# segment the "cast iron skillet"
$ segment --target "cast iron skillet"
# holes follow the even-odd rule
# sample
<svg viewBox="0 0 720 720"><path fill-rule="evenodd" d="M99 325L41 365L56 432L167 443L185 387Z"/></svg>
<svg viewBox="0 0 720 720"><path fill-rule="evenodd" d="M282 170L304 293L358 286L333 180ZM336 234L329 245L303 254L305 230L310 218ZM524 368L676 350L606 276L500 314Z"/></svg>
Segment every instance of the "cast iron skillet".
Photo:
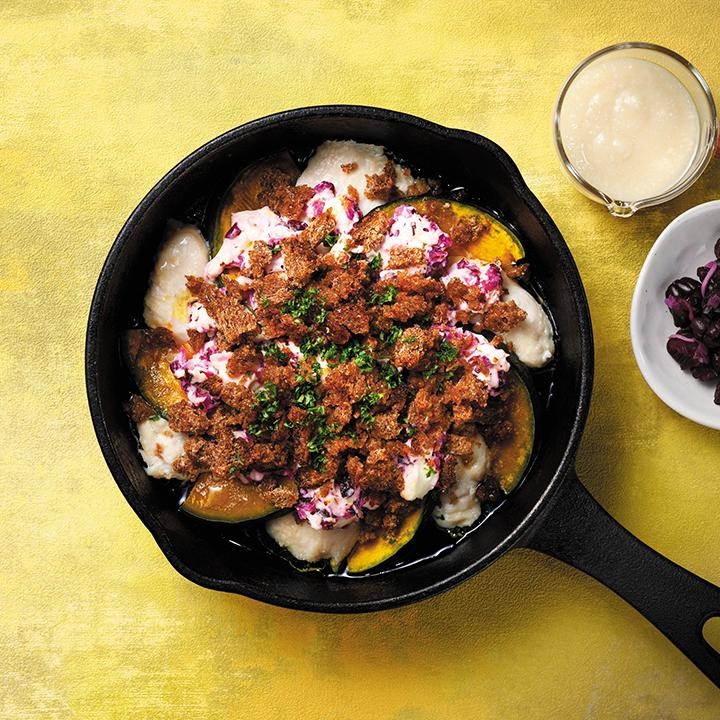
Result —
<svg viewBox="0 0 720 720"><path fill-rule="evenodd" d="M573 462L588 411L593 373L592 331L585 294L573 259L556 226L523 181L516 166L504 151L483 136L434 124L408 115L370 107L328 106L292 110L253 121L212 140L177 165L150 191L126 222L111 249L100 276L91 305L86 342L86 382L91 414L102 451L118 486L173 566L184 576L204 587L241 594L284 607L325 612L375 611L416 601L447 589L481 571L513 547L529 547L554 556L595 577L633 605L687 655L715 684L720 685L720 655L702 638L702 627L708 618L720 614L720 590L657 554L614 521L593 499L575 477ZM462 186L473 200L493 210L519 230L541 290L552 311L559 342L550 398L537 422L537 445L534 460L521 485L481 526L451 549L423 561L359 578L300 573L251 542L229 543L216 528L183 515L163 485L146 477L137 450L136 441L122 407L129 389L118 349L119 334L141 318L141 304L154 256L168 218L204 221L208 204L245 164L287 147L310 149L331 138L383 144L428 176L441 177L448 187Z"/></svg>

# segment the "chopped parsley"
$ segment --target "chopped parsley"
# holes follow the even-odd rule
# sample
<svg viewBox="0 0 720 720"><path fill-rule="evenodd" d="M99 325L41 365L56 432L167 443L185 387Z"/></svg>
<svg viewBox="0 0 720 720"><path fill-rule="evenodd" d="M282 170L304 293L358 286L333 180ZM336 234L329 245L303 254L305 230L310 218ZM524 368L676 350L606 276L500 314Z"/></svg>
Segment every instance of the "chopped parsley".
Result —
<svg viewBox="0 0 720 720"><path fill-rule="evenodd" d="M234 462L229 466L229 471L231 475L235 475L235 474L239 473L243 466L243 459L240 453L236 452L233 458Z"/></svg>
<svg viewBox="0 0 720 720"><path fill-rule="evenodd" d="M318 336L314 337L308 335L299 347L301 354L305 357L320 355L327 344L326 340L323 338Z"/></svg>
<svg viewBox="0 0 720 720"><path fill-rule="evenodd" d="M325 450L325 445L326 441L334 437L334 434L326 424L322 424L317 426L314 433L310 438L307 444L308 451L310 458L310 464L312 468L320 472L324 469L327 462L327 458Z"/></svg>
<svg viewBox="0 0 720 720"><path fill-rule="evenodd" d="M319 400L316 389L317 382L304 380L295 387L294 394L294 404L307 412L307 422L316 422L324 418L325 414L325 409Z"/></svg>
<svg viewBox="0 0 720 720"><path fill-rule="evenodd" d="M438 392L444 392L445 388L447 382L452 382L455 378L460 368L453 368L453 369L446 371L438 386Z"/></svg>
<svg viewBox="0 0 720 720"><path fill-rule="evenodd" d="M265 357L274 358L280 365L287 365L290 358L290 354L284 350L276 343L271 343L265 347L264 352Z"/></svg>
<svg viewBox="0 0 720 720"><path fill-rule="evenodd" d="M404 380L402 371L390 362L378 363L378 372L390 389L396 388L403 384Z"/></svg>
<svg viewBox="0 0 720 720"><path fill-rule="evenodd" d="M375 364L372 354L365 348L361 346L357 346L353 351L352 358L362 373L367 373L372 372Z"/></svg>
<svg viewBox="0 0 720 720"><path fill-rule="evenodd" d="M403 331L401 327L397 325L392 325L390 329L380 332L378 336L379 340L383 343L387 345L391 345L395 344L400 337Z"/></svg>
<svg viewBox="0 0 720 720"><path fill-rule="evenodd" d="M332 366L347 362L354 361L363 374L371 372L375 366L375 360L371 351L360 342L356 340L352 340L345 345L339 345L324 338L308 336L300 345L300 351L304 357L315 357L326 361ZM316 374L320 367L318 362Z"/></svg>
<svg viewBox="0 0 720 720"><path fill-rule="evenodd" d="M368 263L368 267L372 272L377 272L381 269L382 263L382 259L381 255L377 252Z"/></svg>
<svg viewBox="0 0 720 720"><path fill-rule="evenodd" d="M362 396L358 402L358 418L360 422L367 426L373 426L375 419L372 408L377 405L384 396L383 393L377 392L371 392Z"/></svg>
<svg viewBox="0 0 720 720"><path fill-rule="evenodd" d="M281 312L290 314L297 323L304 321L309 323L323 324L327 316L328 312L325 307L323 298L319 294L319 289L315 287L301 289L297 287L294 291L293 298L285 302L281 307Z"/></svg>
<svg viewBox="0 0 720 720"><path fill-rule="evenodd" d="M459 351L457 347L448 341L443 339L437 352L438 361L446 363L454 361L459 356Z"/></svg>
<svg viewBox="0 0 720 720"><path fill-rule="evenodd" d="M374 306L388 305L394 303L396 297L398 293L398 288L392 285L388 285L381 293L376 292L372 293L369 301L369 305Z"/></svg>
<svg viewBox="0 0 720 720"><path fill-rule="evenodd" d="M258 436L266 432L276 432L279 422L277 413L280 408L280 402L278 396L278 389L276 384L271 382L266 382L257 392L252 407L257 412L255 421L248 426L247 431L250 435Z"/></svg>
<svg viewBox="0 0 720 720"><path fill-rule="evenodd" d="M458 348L448 341L443 339L436 353L436 359L423 373L423 378L427 379L434 375L438 372L440 365L450 363L457 359L459 352ZM455 371L449 371L443 381L443 388L445 380L452 380Z"/></svg>
<svg viewBox="0 0 720 720"><path fill-rule="evenodd" d="M326 246L330 248L336 244L339 239L339 234L334 232L327 232L322 239L322 243Z"/></svg>

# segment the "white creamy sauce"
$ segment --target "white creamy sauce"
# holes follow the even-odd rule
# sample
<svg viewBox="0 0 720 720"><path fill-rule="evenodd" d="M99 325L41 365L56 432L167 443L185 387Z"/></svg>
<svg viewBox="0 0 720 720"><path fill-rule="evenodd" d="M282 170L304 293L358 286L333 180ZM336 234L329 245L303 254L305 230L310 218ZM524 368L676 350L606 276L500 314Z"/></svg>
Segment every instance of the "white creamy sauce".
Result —
<svg viewBox="0 0 720 720"><path fill-rule="evenodd" d="M473 443L473 456L467 464L461 462L457 463L455 473L455 481L452 487L440 495L439 505L433 509L433 517L437 525L444 528L467 527L477 520L481 513L481 504L475 495L478 483L483 478L487 471L489 463L489 454L487 446L482 436L478 435Z"/></svg>
<svg viewBox="0 0 720 720"><path fill-rule="evenodd" d="M375 175L382 172L388 160L382 146L348 141L326 141L319 146L309 161L305 169L298 179L296 184L314 187L319 183L327 181L333 184L337 196L347 195L350 185L359 193L359 207L362 213L367 214L373 208L383 204L383 200L372 200L366 197L365 192L367 185L366 175ZM399 189L404 192L415 180L407 170L396 165L395 182Z"/></svg>
<svg viewBox="0 0 720 720"><path fill-rule="evenodd" d="M184 445L187 435L171 429L167 420L163 418L149 419L137 424L137 428L140 444L140 453L147 467L146 471L148 475L155 478L172 479L188 479L173 469L172 463L179 458L184 455Z"/></svg>
<svg viewBox="0 0 720 720"><path fill-rule="evenodd" d="M555 350L553 336L553 330L549 319L541 306L536 299L516 282L503 274L503 284L507 291L504 300L513 300L527 315L523 321L503 334L504 340L513 350L522 363L532 368L538 368L544 366L552 359Z"/></svg>
<svg viewBox="0 0 720 720"><path fill-rule="evenodd" d="M686 171L696 152L700 130L698 113L687 90L669 71L650 61L631 58L604 58L590 64L580 72L568 89L562 105L559 126L563 144L568 158L582 177L613 200L632 202L662 194L674 185Z"/></svg>
<svg viewBox="0 0 720 720"><path fill-rule="evenodd" d="M294 514L290 513L273 518L267 521L265 526L268 533L278 544L288 550L295 558L308 562L316 562L327 559L336 564L346 557L358 539L360 530L357 522L345 526L325 529L316 529L306 522L298 522Z"/></svg>
<svg viewBox="0 0 720 720"><path fill-rule="evenodd" d="M186 276L190 275L202 277L208 260L208 247L201 233L196 227L187 225L180 228L173 233L163 245L157 258L144 301L144 320L149 328L164 327L170 329L179 341L183 342L188 339L187 330L189 320L188 311L189 304L193 299L186 287Z"/></svg>
<svg viewBox="0 0 720 720"><path fill-rule="evenodd" d="M231 215L232 227L228 232L218 253L204 266L203 270L205 279L211 281L216 279L228 265L235 267L239 267L241 271L249 266L249 253L256 241L271 245L283 239L294 235L298 232L289 227L286 221L267 207L256 210L248 210L236 212Z"/></svg>
<svg viewBox="0 0 720 720"><path fill-rule="evenodd" d="M435 486L439 478L439 473L431 463L425 458L411 455L408 461L402 468L403 480L403 486L400 493L402 498L406 500L411 501L425 497Z"/></svg>

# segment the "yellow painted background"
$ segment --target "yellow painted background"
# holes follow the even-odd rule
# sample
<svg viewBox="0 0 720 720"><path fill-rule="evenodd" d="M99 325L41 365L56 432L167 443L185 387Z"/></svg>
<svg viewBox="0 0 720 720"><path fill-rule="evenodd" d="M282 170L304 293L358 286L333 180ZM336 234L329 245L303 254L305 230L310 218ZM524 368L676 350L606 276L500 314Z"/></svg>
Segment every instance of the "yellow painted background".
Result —
<svg viewBox="0 0 720 720"><path fill-rule="evenodd" d="M720 196L720 168L717 161L692 190L667 206L622 222L575 192L562 176L550 142L550 109L563 78L580 59L602 46L631 38L664 44L692 59L720 95L717 3L712 0L609 0L396 2L319 0L313 2L5 0L0 8L0 392L3 432L0 450L0 712L1 718L355 718L372 720L601 718L709 720L720 717L720 693L650 625L605 588L564 565L527 551L512 552L483 574L444 595L410 607L368 616L325 616L293 612L194 587L171 568L116 489L95 442L84 395L83 352L85 322L94 282L113 239L130 211L163 173L197 146L237 124L274 111L311 104L345 102L389 107L487 135L506 149L564 234L585 280L596 334L597 386L578 462L581 479L610 512L650 545L710 580L720 584L720 435L678 417L651 394L634 364L629 341L629 307L634 281L652 241L670 220L690 206Z"/></svg>

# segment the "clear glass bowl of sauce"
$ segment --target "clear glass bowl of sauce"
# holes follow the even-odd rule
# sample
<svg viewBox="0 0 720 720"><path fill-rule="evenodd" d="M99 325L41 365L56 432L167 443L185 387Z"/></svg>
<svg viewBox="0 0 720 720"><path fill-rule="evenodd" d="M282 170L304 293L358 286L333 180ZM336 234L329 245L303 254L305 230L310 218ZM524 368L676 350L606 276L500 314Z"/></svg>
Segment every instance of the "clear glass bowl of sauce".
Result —
<svg viewBox="0 0 720 720"><path fill-rule="evenodd" d="M553 120L555 145L564 168L581 192L606 206L611 214L627 218L641 208L662 203L675 197L691 186L704 171L714 154L718 137L717 114L712 94L705 80L695 67L677 53L657 45L639 42L630 42L610 46L594 53L577 66L564 83L556 101Z"/></svg>

